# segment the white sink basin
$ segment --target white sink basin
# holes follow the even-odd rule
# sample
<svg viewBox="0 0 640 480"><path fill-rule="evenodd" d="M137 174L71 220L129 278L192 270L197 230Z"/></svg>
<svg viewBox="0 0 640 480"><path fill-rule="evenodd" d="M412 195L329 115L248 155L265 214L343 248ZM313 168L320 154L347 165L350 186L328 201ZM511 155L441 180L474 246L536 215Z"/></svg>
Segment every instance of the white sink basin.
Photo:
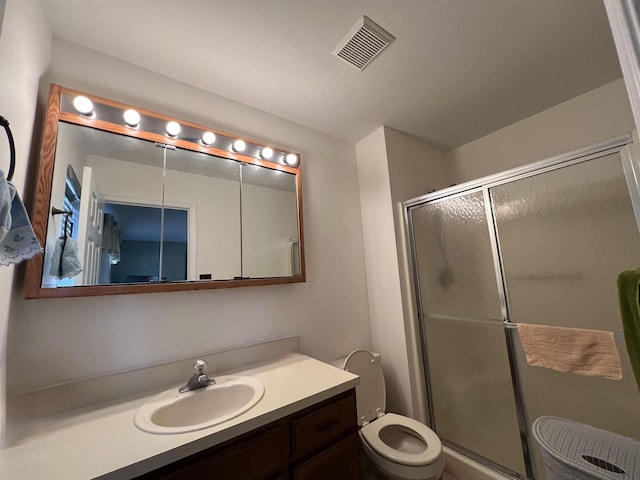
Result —
<svg viewBox="0 0 640 480"><path fill-rule="evenodd" d="M139 408L134 419L136 426L146 432L158 434L170 434L183 433L207 428L227 421L240 415L255 406L262 398L264 394L264 385L254 377L215 376L216 384L183 393L179 393L177 388L164 392Z"/></svg>

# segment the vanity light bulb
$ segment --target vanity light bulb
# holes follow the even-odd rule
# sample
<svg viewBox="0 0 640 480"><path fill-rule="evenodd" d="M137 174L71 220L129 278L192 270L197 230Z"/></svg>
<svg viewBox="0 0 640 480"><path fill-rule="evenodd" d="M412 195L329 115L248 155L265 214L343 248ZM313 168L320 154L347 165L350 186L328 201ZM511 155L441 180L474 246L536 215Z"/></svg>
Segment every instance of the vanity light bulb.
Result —
<svg viewBox="0 0 640 480"><path fill-rule="evenodd" d="M270 159L273 157L274 153L273 149L269 147L264 147L260 152L260 156L264 159Z"/></svg>
<svg viewBox="0 0 640 480"><path fill-rule="evenodd" d="M175 137L180 133L181 129L181 128L180 124L174 121L171 121L166 124L166 133L171 137Z"/></svg>
<svg viewBox="0 0 640 480"><path fill-rule="evenodd" d="M202 143L205 145L209 145L213 144L216 140L216 135L212 132L208 131L204 133L203 132L201 139Z"/></svg>
<svg viewBox="0 0 640 480"><path fill-rule="evenodd" d="M80 113L84 115L91 115L94 109L92 101L88 98L84 96L76 96L73 101L73 105L76 110Z"/></svg>
<svg viewBox="0 0 640 480"><path fill-rule="evenodd" d="M140 120L141 119L140 115L137 111L132 109L129 109L124 112L123 117L125 122L127 126L134 128L139 126Z"/></svg>
<svg viewBox="0 0 640 480"><path fill-rule="evenodd" d="M241 152L245 150L246 148L246 144L243 140L237 139L239 140L234 141L232 147L235 152Z"/></svg>
<svg viewBox="0 0 640 480"><path fill-rule="evenodd" d="M298 156L296 154L290 153L286 155L284 159L285 163L292 166L297 164L298 160Z"/></svg>

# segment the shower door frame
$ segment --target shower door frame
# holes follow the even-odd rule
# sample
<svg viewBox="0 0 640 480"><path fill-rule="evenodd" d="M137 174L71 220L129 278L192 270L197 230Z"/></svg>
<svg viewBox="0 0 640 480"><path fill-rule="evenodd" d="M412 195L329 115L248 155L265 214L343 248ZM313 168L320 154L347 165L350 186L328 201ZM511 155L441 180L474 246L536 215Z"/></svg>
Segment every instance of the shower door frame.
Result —
<svg viewBox="0 0 640 480"><path fill-rule="evenodd" d="M511 322L509 300L503 268L495 215L492 208L490 189L494 187L569 166L585 162L611 154L619 153L637 226L640 233L640 160L635 149L640 144L635 136L623 135L559 155L440 190L403 202L404 224L410 264L412 270L413 292L419 336L418 341L422 359L428 411L431 425L437 433L437 427L433 403L429 365L426 346L425 319L411 213L413 208L482 190L500 304L501 316L505 337L510 372L526 473L525 477L453 442L442 439L443 444L481 464L514 479L533 479L533 465L527 436L526 415L520 383L517 371L514 337L511 333L517 324ZM452 319L486 322L485 319L466 316L453 316Z"/></svg>

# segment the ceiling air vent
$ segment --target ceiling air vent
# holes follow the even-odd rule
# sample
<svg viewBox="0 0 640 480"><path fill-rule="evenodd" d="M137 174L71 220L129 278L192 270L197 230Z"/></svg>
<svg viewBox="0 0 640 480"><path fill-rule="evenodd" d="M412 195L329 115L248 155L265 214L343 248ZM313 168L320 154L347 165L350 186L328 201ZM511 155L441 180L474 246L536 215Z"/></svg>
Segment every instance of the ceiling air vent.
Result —
<svg viewBox="0 0 640 480"><path fill-rule="evenodd" d="M388 46L396 39L393 36L366 16L362 16L356 23L335 49L333 54L347 63L362 71L366 66Z"/></svg>

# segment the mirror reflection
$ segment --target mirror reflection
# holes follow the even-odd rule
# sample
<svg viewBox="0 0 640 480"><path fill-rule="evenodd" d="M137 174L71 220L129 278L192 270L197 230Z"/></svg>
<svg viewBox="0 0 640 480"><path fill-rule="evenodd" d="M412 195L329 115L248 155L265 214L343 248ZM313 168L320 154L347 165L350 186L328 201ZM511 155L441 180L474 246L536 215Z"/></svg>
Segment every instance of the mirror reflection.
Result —
<svg viewBox="0 0 640 480"><path fill-rule="evenodd" d="M161 277L163 281L188 281L188 210L184 209L164 208L164 234L161 234L161 221L162 209L158 207L106 202L104 206L104 227L103 232L99 284L149 282L157 282ZM162 265L160 265L160 247L162 241L163 247Z"/></svg>
<svg viewBox="0 0 640 480"><path fill-rule="evenodd" d="M237 161L71 123L59 122L50 205L65 212L49 218L41 286L47 288L95 285L136 284L297 276L300 272L296 175L283 171ZM75 260L81 265L80 273L66 267ZM61 254L60 241L67 242ZM76 244L75 257L71 247Z"/></svg>
<svg viewBox="0 0 640 480"><path fill-rule="evenodd" d="M268 169L255 165L241 164L241 174L242 250L243 265L242 276L253 278L259 277L300 275L295 264L291 262L292 255L297 255L292 246L297 243L297 208L295 182L295 176L283 171Z"/></svg>

